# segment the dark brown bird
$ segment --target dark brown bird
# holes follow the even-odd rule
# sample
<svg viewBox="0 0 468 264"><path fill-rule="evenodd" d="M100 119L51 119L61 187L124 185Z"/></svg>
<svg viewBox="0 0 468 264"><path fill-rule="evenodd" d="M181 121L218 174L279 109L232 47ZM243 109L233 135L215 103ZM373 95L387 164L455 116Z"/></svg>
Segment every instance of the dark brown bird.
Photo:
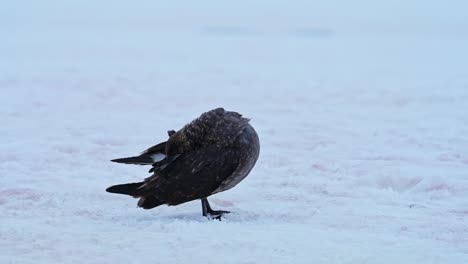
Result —
<svg viewBox="0 0 468 264"><path fill-rule="evenodd" d="M236 112L226 111L221 107L202 114L201 116L185 126L177 132L172 130L168 131L169 139L146 150L140 156L111 160L120 163L146 165L152 165L150 172L154 174L141 182L117 185L107 188L107 192L129 195L139 199L138 206L148 210L163 204L176 205L201 198L203 216L220 219L222 215L230 212L224 211L216 211L211 208L208 202L207 197L213 194L227 190L235 186L248 175L258 159L260 147L257 133L249 123L249 119Z"/></svg>

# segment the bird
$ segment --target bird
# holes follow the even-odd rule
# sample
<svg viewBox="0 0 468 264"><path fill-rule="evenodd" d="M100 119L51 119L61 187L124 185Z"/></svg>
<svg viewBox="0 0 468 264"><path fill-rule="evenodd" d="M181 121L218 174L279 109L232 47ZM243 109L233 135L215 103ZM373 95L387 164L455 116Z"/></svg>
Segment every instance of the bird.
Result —
<svg viewBox="0 0 468 264"><path fill-rule="evenodd" d="M140 155L126 158L113 159L112 162L153 166L148 172L153 174L140 182L115 185L106 189L107 192L132 196L139 199L137 206L146 209L151 209L164 204L174 206L187 202L200 199L202 206L202 215L211 219L221 220L221 217L231 212L220 210L212 210L207 198L211 195L231 189L243 180L250 173L257 161L260 151L260 145L259 138L255 130L249 123L250 119L244 117L239 113L219 107L204 113L177 131L173 130L168 131L168 139L145 150Z"/></svg>

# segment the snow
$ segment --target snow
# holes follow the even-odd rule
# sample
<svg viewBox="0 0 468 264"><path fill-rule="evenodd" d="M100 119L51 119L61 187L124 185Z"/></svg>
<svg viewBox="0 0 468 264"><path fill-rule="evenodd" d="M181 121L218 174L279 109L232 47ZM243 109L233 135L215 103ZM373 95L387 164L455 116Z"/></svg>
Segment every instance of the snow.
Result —
<svg viewBox="0 0 468 264"><path fill-rule="evenodd" d="M468 25L466 1L390 1L386 3L371 1L237 1L221 3L216 1L168 2L142 1L49 1L11 1L0 8L0 115L2 122L0 129L0 263L400 263L468 263L468 76ZM214 195L210 200L213 208L232 211L223 221L209 221L201 216L201 203L196 201L173 207L162 206L149 211L137 208L135 199L104 192L105 188L113 184L137 181L149 176L146 167L110 163L110 159L134 155L167 137L167 130L179 128L203 112L219 106L238 111L250 118L261 139L261 154L256 167L243 182L231 190Z"/></svg>

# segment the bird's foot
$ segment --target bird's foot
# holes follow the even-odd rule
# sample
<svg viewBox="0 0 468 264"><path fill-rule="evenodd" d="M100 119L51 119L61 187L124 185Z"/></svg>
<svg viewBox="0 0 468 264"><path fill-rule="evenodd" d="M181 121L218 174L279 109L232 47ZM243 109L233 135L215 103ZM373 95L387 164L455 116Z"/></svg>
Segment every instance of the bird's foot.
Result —
<svg viewBox="0 0 468 264"><path fill-rule="evenodd" d="M202 214L210 219L215 219L221 221L222 216L231 212L228 211L218 210L213 210L210 205L206 197L201 199L202 207Z"/></svg>
<svg viewBox="0 0 468 264"><path fill-rule="evenodd" d="M210 219L215 219L221 221L222 216L223 216L230 213L229 211L217 210L208 210L207 213L207 217Z"/></svg>

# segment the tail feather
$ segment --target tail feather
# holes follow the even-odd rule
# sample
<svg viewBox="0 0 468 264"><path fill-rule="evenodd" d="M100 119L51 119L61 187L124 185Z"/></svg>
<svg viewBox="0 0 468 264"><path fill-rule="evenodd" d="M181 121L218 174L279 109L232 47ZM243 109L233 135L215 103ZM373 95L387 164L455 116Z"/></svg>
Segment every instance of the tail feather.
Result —
<svg viewBox="0 0 468 264"><path fill-rule="evenodd" d="M150 165L154 164L154 163L162 160L166 157L164 153L144 153L140 155L132 157L122 158L111 160L113 162L129 164L146 165Z"/></svg>
<svg viewBox="0 0 468 264"><path fill-rule="evenodd" d="M146 165L150 165L154 163L154 162L153 158L149 155L142 155L140 156L139 156L124 158L115 159L111 160L113 162L129 164Z"/></svg>
<svg viewBox="0 0 468 264"><path fill-rule="evenodd" d="M138 206L143 208L146 209L151 209L160 205L165 204L156 197L152 195L150 196L141 197L139 201L138 202Z"/></svg>
<svg viewBox="0 0 468 264"><path fill-rule="evenodd" d="M152 194L145 193L145 191L140 188L145 182L139 182L137 183L132 183L116 185L110 187L106 189L107 192L120 194L129 195L140 199L138 202L138 206L146 209L150 209L156 207L160 205L165 204L161 199Z"/></svg>
<svg viewBox="0 0 468 264"><path fill-rule="evenodd" d="M138 196L140 193L139 187L143 185L145 183L143 182L140 182L136 183L132 183L116 185L109 187L106 190L107 192L121 194L133 196Z"/></svg>

